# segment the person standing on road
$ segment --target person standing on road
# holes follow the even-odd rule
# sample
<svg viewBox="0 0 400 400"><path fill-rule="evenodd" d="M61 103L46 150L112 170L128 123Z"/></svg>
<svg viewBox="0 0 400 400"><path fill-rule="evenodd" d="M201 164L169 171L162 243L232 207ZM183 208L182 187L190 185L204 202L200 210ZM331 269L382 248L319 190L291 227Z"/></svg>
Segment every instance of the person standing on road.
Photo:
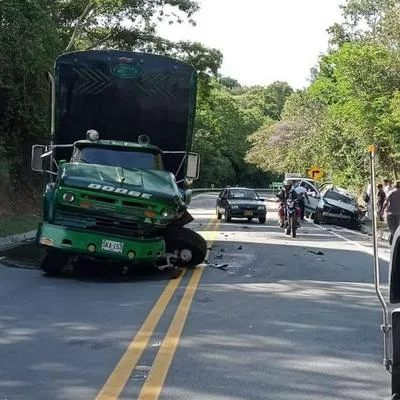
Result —
<svg viewBox="0 0 400 400"><path fill-rule="evenodd" d="M389 192L393 189L390 184L388 179L384 179L383 184L383 190L385 193L386 197L388 196Z"/></svg>
<svg viewBox="0 0 400 400"><path fill-rule="evenodd" d="M387 196L386 195L386 200L383 208L386 209L387 215L387 223L389 227L391 233L389 242L392 244L394 234L400 223L400 181L396 181L395 188L389 192Z"/></svg>
<svg viewBox="0 0 400 400"><path fill-rule="evenodd" d="M382 184L378 184L377 201L377 212L379 221L384 221L384 216L383 218L384 212L384 204L386 199L386 195L383 189L383 185Z"/></svg>
<svg viewBox="0 0 400 400"><path fill-rule="evenodd" d="M363 199L366 204L367 208L367 217L371 219L372 217L372 211L371 194L372 194L371 183L368 183L366 190L363 196Z"/></svg>

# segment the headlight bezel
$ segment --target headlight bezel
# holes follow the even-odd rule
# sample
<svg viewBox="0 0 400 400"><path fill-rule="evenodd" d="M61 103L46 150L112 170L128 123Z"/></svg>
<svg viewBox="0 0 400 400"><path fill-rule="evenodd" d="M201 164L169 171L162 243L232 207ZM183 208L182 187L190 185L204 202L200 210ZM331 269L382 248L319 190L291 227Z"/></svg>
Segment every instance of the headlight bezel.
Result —
<svg viewBox="0 0 400 400"><path fill-rule="evenodd" d="M172 209L166 207L164 208L160 211L160 214L161 218L167 219L172 217L174 213Z"/></svg>
<svg viewBox="0 0 400 400"><path fill-rule="evenodd" d="M75 193L69 191L62 193L62 198L63 202L70 204L74 203L76 199L76 197Z"/></svg>

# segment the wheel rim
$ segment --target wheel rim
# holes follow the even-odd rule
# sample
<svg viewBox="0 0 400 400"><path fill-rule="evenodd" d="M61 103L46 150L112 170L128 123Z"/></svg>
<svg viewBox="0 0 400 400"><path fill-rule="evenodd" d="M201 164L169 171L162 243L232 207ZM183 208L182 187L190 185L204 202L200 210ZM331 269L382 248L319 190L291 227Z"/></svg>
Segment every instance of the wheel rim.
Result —
<svg viewBox="0 0 400 400"><path fill-rule="evenodd" d="M182 261L187 262L191 261L193 257L193 253L192 250L188 249L182 249L179 254Z"/></svg>

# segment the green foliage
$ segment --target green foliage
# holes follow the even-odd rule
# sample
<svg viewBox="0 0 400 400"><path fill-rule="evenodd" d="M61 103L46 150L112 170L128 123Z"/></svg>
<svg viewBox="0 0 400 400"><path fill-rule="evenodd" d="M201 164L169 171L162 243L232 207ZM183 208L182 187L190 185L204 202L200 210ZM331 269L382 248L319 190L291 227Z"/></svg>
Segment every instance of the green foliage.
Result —
<svg viewBox="0 0 400 400"><path fill-rule="evenodd" d="M208 48L199 43L183 42L171 42L158 36L156 30L156 22L162 20L172 23L181 23L185 18L194 24L192 17L199 7L196 1L186 0L17 0L0 2L0 149L7 159L8 171L3 171L2 175L7 176L15 184L30 172L29 163L30 148L33 143L47 139L49 132L49 86L44 73L52 69L55 58L65 50L69 51L94 48L114 48L128 50L150 51L170 55L191 63L199 72L202 81L206 82L210 75L216 75L222 60L222 55L220 51Z"/></svg>
<svg viewBox="0 0 400 400"><path fill-rule="evenodd" d="M273 170L278 172L293 171L303 173L312 165L318 165L326 171L328 177L337 183L348 187L359 188L364 187L369 176L367 151L368 145L373 143L377 145L378 171L380 177L398 178L400 157L399 93L400 85L400 52L398 47L392 46L392 39L397 33L397 24L392 19L392 12L398 9L398 3L387 0L374 1L368 0L349 0L343 9L347 21L342 25L335 25L330 30L335 48L331 48L328 53L321 57L318 68L313 71L313 83L302 92L292 94L286 101L281 121L269 124L249 137L252 147L246 156L247 160L265 170ZM391 28L384 32L383 26L388 27L392 23ZM267 147L268 151L260 151L261 146Z"/></svg>
<svg viewBox="0 0 400 400"><path fill-rule="evenodd" d="M240 184L238 185L261 186L272 181L274 175L269 172L261 170L247 163L245 156L250 147L248 137L268 122L272 122L272 118L279 119L285 99L293 90L285 83L277 82L265 88L258 87L245 89L246 91L238 95L228 88L234 84L238 87L233 78L224 79L217 81L213 81L207 94L200 90L198 102L195 143L195 148L202 156L202 171L197 186L209 186L213 184L217 186Z"/></svg>

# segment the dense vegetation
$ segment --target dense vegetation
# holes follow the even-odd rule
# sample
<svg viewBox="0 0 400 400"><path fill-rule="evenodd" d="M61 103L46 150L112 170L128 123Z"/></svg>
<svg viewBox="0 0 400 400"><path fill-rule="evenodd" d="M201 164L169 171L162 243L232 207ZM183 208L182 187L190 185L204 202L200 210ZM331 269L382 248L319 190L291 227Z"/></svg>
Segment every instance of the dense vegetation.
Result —
<svg viewBox="0 0 400 400"><path fill-rule="evenodd" d="M200 73L195 146L202 156L202 171L198 186L233 184L264 185L286 171L302 172L313 163L325 169L330 178L341 184L362 187L367 179L367 145L373 142L378 145L379 174L398 179L400 154L400 8L399 0L348 0L343 8L346 23L329 27L331 41L329 51L320 57L317 68L312 71L312 82L307 89L294 91L284 82L275 82L266 87L243 87L234 78L220 76L218 72L223 57L219 50L206 48L201 43L171 42L158 36L156 27L159 19L178 24L185 20L192 23L199 6L195 0L13 0L0 3L0 207L0 213L4 208L1 195L31 184L29 168L30 148L33 143L45 140L48 134L48 86L44 73L51 68L55 57L66 50L108 48L149 51L171 55L192 63Z"/></svg>
<svg viewBox="0 0 400 400"><path fill-rule="evenodd" d="M368 178L368 164L367 149L369 144L374 143L378 146L378 172L380 177L399 178L400 144L400 2L396 0L348 0L343 8L344 24L336 24L329 29L331 38L330 50L320 58L318 67L314 71L311 85L304 90L292 94L285 104L280 121L266 124L250 137L252 147L245 159L267 171L294 171L304 173L306 168L315 163L327 171L327 177L342 185L359 189L365 185Z"/></svg>

